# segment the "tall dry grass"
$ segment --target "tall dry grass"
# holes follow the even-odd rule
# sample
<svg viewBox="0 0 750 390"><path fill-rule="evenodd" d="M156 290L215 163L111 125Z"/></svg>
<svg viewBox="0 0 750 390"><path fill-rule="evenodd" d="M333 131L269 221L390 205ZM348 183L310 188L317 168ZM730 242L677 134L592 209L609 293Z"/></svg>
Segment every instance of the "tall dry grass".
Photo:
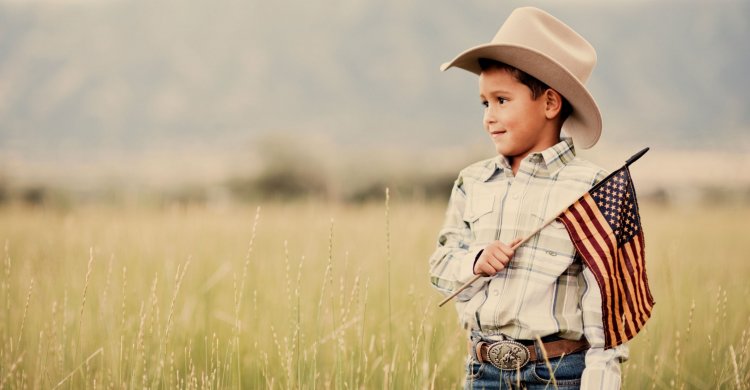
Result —
<svg viewBox="0 0 750 390"><path fill-rule="evenodd" d="M462 383L466 341L451 307L437 308L438 294L429 287L426 264L443 217L443 204L402 203L389 197L388 203L353 206L317 203L265 204L258 208L208 209L204 208L146 209L81 208L65 212L34 209L0 209L0 239L3 243L0 293L0 388L456 388ZM631 343L631 358L623 367L625 388L747 388L750 384L750 285L745 281L750 269L746 228L750 208L642 207L650 278L657 306L647 329Z"/></svg>

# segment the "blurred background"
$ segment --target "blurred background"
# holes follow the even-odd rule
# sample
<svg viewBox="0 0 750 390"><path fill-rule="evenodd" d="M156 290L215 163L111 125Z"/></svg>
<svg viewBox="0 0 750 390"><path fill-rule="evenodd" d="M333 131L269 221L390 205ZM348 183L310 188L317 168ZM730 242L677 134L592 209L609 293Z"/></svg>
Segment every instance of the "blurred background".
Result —
<svg viewBox="0 0 750 390"><path fill-rule="evenodd" d="M461 168L497 153L484 131L476 76L462 70L439 71L439 66L467 48L489 41L514 7L533 4L549 11L585 36L598 50L598 65L587 84L602 110L605 131L595 148L578 153L611 171L644 146L652 150L631 167L647 236L649 278L657 304L654 318L635 340L623 372L624 388L749 388L750 377L750 285L740 275L750 275L747 234L750 206L750 1L570 1L220 0L0 0L0 375L0 388L200 388L419 388L459 388L464 380L465 336L451 307L437 308L438 295L428 282L428 259L434 249L451 186Z"/></svg>
<svg viewBox="0 0 750 390"><path fill-rule="evenodd" d="M750 1L527 1L464 1L460 2L339 0L301 1L36 1L0 1L0 201L65 207L81 203L144 204L193 203L219 205L268 198L314 197L351 203L383 196L383 188L390 185L393 197L445 198L459 169L471 162L494 156L494 148L482 129L476 76L456 69L441 74L438 66L468 47L489 41L513 7L534 4L548 10L585 36L598 49L598 64L588 84L602 111L605 125L601 141L592 151L578 151L604 168L614 169L637 150L649 145L653 150L632 169L640 195L661 201L750 202L750 76Z"/></svg>

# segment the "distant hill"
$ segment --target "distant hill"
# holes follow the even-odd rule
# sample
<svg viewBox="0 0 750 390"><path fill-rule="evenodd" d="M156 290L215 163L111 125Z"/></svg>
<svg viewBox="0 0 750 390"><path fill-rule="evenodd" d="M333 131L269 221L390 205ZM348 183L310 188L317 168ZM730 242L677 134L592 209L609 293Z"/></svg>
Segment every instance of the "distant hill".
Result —
<svg viewBox="0 0 750 390"><path fill-rule="evenodd" d="M414 153L485 142L474 76L457 70L441 73L437 66L469 46L489 41L516 2L460 1L281 1L275 2L224 0L196 2L172 1L22 1L0 2L0 164L12 160L16 166L38 167L82 164L154 154L204 153L199 159L224 158L223 151L251 153L253 141L263 134L280 133L302 140L323 138L341 148L394 148ZM728 150L739 154L750 149L750 77L746 76L750 65L750 2L605 2L547 2L537 3L574 27L597 47L600 62L588 83L604 114L603 148L654 146L683 150L701 149Z"/></svg>

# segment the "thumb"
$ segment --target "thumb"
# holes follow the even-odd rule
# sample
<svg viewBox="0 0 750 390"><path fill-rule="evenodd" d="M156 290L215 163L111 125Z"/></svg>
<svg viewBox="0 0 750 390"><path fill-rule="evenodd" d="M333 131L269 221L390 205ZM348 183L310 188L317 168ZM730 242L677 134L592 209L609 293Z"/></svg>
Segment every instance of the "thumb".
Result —
<svg viewBox="0 0 750 390"><path fill-rule="evenodd" d="M519 237L519 238L514 239L510 244L510 247L514 249L515 249L516 245L518 245L523 239Z"/></svg>

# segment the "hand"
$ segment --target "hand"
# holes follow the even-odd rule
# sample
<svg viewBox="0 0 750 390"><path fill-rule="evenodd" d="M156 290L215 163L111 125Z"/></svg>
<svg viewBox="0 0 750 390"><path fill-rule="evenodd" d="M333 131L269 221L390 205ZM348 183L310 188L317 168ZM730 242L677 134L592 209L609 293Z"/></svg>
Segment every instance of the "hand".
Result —
<svg viewBox="0 0 750 390"><path fill-rule="evenodd" d="M514 252L513 246L520 242L522 238L517 238L508 245L505 244L500 241L495 241L487 245L480 256L475 263L473 271L475 275L482 274L486 276L493 276L498 272L505 268L513 256Z"/></svg>

